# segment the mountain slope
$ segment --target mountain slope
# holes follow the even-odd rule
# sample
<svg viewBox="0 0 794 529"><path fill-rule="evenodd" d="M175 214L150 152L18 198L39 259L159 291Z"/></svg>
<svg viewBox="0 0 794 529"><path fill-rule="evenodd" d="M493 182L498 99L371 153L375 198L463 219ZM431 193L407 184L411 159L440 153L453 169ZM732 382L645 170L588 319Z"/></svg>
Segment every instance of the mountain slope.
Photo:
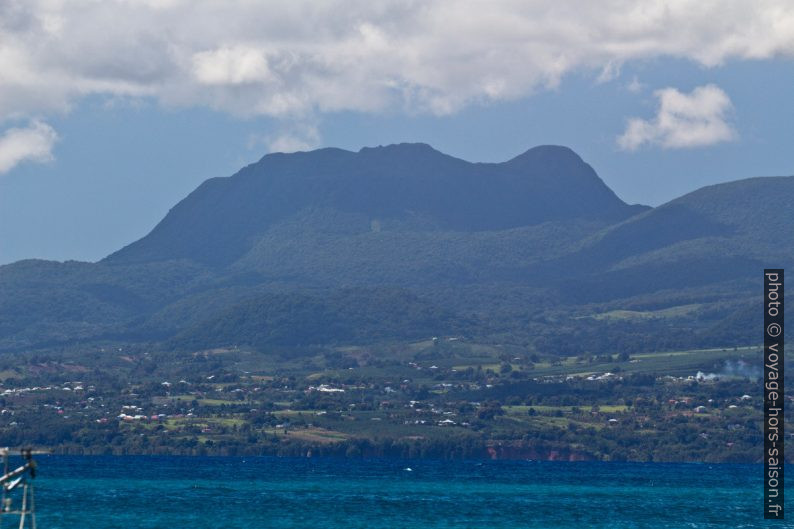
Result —
<svg viewBox="0 0 794 529"><path fill-rule="evenodd" d="M537 147L507 162L492 164L474 164L445 155L424 144L403 144L376 148L366 148L356 153L335 149L326 149L305 153L268 155L231 177L208 180L172 209L149 235L108 257L107 262L118 263L158 261L184 258L215 266L229 265L250 250L256 239L274 225L308 208L358 216L368 224L410 219L423 228L468 232L506 229L539 224L547 221L579 219L615 222L626 218L643 209L625 204L603 183L590 166L568 148L551 146Z"/></svg>
<svg viewBox="0 0 794 529"><path fill-rule="evenodd" d="M690 305L697 309L665 312L683 316L637 323L621 322L620 336L643 336L643 347L673 343L681 347L756 336L748 308L757 297L762 268L794 266L794 177L756 178L703 188L654 209L624 204L576 154L564 147L537 147L505 163L479 164L452 158L421 144L405 144L350 152L332 148L306 153L269 155L231 177L208 180L177 205L150 234L98 263L24 261L0 267L0 350L63 346L110 340L141 343L169 343L192 348L236 343L236 334L255 347L404 339L452 330L553 353L569 349L577 333L582 344L607 348L618 332L609 320L588 317L616 310L651 311ZM390 304L407 307L429 317L427 322L388 310ZM731 337L716 331L719 321L732 321ZM301 323L303 317L324 321L319 327ZM282 311L298 316L281 318Z"/></svg>
<svg viewBox="0 0 794 529"><path fill-rule="evenodd" d="M759 177L705 187L651 210L609 227L586 240L579 250L566 257L566 261L574 264L568 269L581 279L573 283L582 301L613 299L666 289L682 289L745 279L748 289L757 288L764 267L786 267L794 264L794 177ZM724 290L729 295L736 292L736 285ZM550 262L545 266L552 267L560 263Z"/></svg>
<svg viewBox="0 0 794 529"><path fill-rule="evenodd" d="M354 343L363 344L390 339L420 339L435 335L459 332L465 323L449 312L407 291L398 289L358 289L341 289L321 296L302 293L262 295L232 306L215 316L181 332L173 342L177 347L192 349L244 345L261 348L274 347L303 347L317 345Z"/></svg>

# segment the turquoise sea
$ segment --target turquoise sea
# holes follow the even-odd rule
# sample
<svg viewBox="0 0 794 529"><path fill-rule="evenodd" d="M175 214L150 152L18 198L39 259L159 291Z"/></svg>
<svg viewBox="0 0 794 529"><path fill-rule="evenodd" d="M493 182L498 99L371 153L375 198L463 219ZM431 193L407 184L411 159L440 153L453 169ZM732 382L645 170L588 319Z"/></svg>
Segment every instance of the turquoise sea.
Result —
<svg viewBox="0 0 794 529"><path fill-rule="evenodd" d="M125 528L454 528L667 528L794 527L794 511L790 511L792 522L762 520L762 467L755 465L664 464L502 461L354 460L342 459L39 456L39 474L34 483L39 528Z"/></svg>

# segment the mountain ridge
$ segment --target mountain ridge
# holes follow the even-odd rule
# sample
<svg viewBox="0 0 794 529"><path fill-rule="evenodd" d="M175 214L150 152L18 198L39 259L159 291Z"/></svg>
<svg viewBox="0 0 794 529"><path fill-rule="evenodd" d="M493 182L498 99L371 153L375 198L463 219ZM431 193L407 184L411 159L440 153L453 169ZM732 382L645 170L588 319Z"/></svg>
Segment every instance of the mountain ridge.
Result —
<svg viewBox="0 0 794 529"><path fill-rule="evenodd" d="M180 201L148 235L96 263L27 260L0 267L0 350L115 340L200 346L201 328L225 329L223 340L234 343L236 332L255 337L256 314L275 322L268 300L278 300L283 307L301 306L308 298L319 315L338 305L350 288L362 289L356 298L389 320L387 298L444 311L443 328L465 329L491 340L512 340L532 348L563 347L562 341L548 337L566 332L607 332L611 322L589 323L588 315L629 307L703 306L693 317L642 324L649 348L673 331L711 345L714 313L742 322L730 335L754 337L746 306L756 289L762 267L784 267L794 262L794 225L794 177L758 177L701 188L655 208L625 204L603 182L591 167L566 146L539 146L501 163L472 163L446 155L425 144L402 144L349 151L332 148L303 153L271 154L228 177L209 179ZM335 320L351 339L415 337L414 320L393 314L405 326L384 329L351 312L346 320ZM368 336L349 331L358 325L372 333ZM383 287L401 294L384 298ZM234 321L245 321L245 329L236 329Z"/></svg>
<svg viewBox="0 0 794 529"><path fill-rule="evenodd" d="M612 221L627 218L644 207L626 205L605 185L592 168L567 147L540 146L502 163L474 164L443 154L424 144L399 144L385 147L365 148L356 153L332 148L302 153L268 155L230 177L208 180L176 205L148 235L107 257L108 262L142 262L182 257L217 266L228 265L250 248L253 239L275 223L307 207L328 207L339 211L393 219L415 212L441 227L457 231L478 231L519 227L562 218L582 218ZM208 240L213 252L203 252L198 237Z"/></svg>

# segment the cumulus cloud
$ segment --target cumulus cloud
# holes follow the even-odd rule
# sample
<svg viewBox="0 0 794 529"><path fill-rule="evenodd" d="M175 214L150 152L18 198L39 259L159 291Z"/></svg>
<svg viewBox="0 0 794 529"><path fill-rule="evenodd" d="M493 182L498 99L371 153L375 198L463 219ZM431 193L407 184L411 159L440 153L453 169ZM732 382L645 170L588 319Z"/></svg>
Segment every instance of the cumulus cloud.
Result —
<svg viewBox="0 0 794 529"><path fill-rule="evenodd" d="M27 128L11 128L5 131L0 138L0 174L5 173L24 161L46 162L52 159L52 149L57 139L57 135L53 128L41 121L33 121Z"/></svg>
<svg viewBox="0 0 794 529"><path fill-rule="evenodd" d="M322 3L305 0L272 0L268 2L198 2L183 0L132 2L123 0L63 2L44 0L12 0L0 6L0 71L0 115L64 108L78 96L90 94L149 96L171 105L208 105L241 115L280 115L311 111L382 110L394 107L445 114L473 102L521 97L537 89L556 85L565 74L576 69L590 69L603 80L617 74L625 61L663 56L683 57L711 67L730 59L755 59L794 54L794 6L786 0L723 2L696 0L670 2L614 0L575 4L553 0L526 2L516 0L398 1L330 0Z"/></svg>
<svg viewBox="0 0 794 529"><path fill-rule="evenodd" d="M193 73L199 83L211 85L237 85L249 83L265 82L271 78L267 62L263 53L255 49L242 47L222 48L215 50L196 53L193 57Z"/></svg>
<svg viewBox="0 0 794 529"><path fill-rule="evenodd" d="M728 121L728 117L733 107L727 94L717 86L711 84L695 88L690 94L683 93L674 88L665 88L654 93L659 102L657 115L651 120L633 118L628 121L625 132L617 140L620 147L626 150L634 150L645 144L659 145L665 148L687 148L707 146L735 139L737 133Z"/></svg>
<svg viewBox="0 0 794 529"><path fill-rule="evenodd" d="M710 68L732 59L761 59L794 55L794 4L787 0L739 0L728 4L714 0L607 0L596 2L497 0L386 0L375 2L367 0L284 0L224 2L187 0L101 1L5 0L0 7L0 120L65 112L82 97L92 95L129 98L151 98L166 106L202 106L244 117L268 115L284 120L303 120L327 112L348 111L450 114L468 105L519 98L554 86L571 71L586 71L602 82L617 77L626 62L661 57L685 58Z"/></svg>

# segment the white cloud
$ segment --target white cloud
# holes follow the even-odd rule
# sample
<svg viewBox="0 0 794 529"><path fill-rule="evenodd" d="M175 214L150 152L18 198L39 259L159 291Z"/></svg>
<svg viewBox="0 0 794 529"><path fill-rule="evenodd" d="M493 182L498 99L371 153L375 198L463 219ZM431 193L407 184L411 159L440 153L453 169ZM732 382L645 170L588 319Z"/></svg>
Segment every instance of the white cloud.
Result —
<svg viewBox="0 0 794 529"><path fill-rule="evenodd" d="M11 128L5 131L0 138L0 174L5 173L24 161L44 162L52 160L52 149L57 139L57 135L53 128L41 121L33 121L27 128Z"/></svg>
<svg viewBox="0 0 794 529"><path fill-rule="evenodd" d="M236 85L250 83L267 82L271 77L267 62L263 53L255 49L242 47L222 48L210 51L200 52L193 55L193 72L199 83L210 85Z"/></svg>
<svg viewBox="0 0 794 529"><path fill-rule="evenodd" d="M262 140L269 152L286 152L307 151L318 147L320 143L320 136L318 128L314 125L300 124L294 124L277 134L266 137Z"/></svg>
<svg viewBox="0 0 794 529"><path fill-rule="evenodd" d="M632 117L628 122L624 134L618 138L618 145L624 150L634 150L645 144L659 145L665 148L687 148L707 146L735 139L737 133L728 121L728 116L733 107L727 94L717 86L711 84L695 88L690 94L683 93L674 88L667 88L653 92L659 101L658 113L651 121Z"/></svg>
<svg viewBox="0 0 794 529"><path fill-rule="evenodd" d="M227 2L176 0L118 0L94 1L10 0L0 4L0 120L67 111L81 96L148 97L168 106L205 106L243 117L261 115L300 120L322 113L348 110L366 112L452 113L470 104L514 99L557 85L568 72L586 71L602 81L617 76L626 62L661 57L685 58L710 68L733 59L763 59L794 55L794 5L788 0L737 0L728 4L714 0L606 0L597 2L500 0L386 0L375 2L367 0L284 0Z"/></svg>
<svg viewBox="0 0 794 529"><path fill-rule="evenodd" d="M297 136L290 134L284 134L271 137L267 142L269 152L281 152L288 153L300 151L307 151L312 149L318 145L314 142L310 142Z"/></svg>

